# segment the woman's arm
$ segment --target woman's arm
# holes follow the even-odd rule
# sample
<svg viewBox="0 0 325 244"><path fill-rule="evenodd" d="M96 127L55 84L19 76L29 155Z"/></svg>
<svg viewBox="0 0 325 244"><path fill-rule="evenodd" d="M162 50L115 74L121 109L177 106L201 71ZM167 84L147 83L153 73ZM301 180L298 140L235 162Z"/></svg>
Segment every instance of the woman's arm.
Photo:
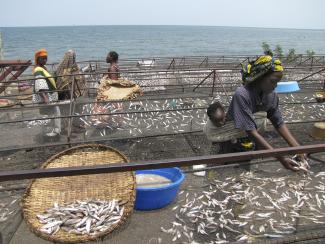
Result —
<svg viewBox="0 0 325 244"><path fill-rule="evenodd" d="M279 99L277 95L275 93L274 95L273 104L273 108L272 108L268 111L267 112L267 116L270 120L275 128L278 132L286 141L291 147L299 146L299 144L292 134L291 133L285 123L282 117L281 113L279 109Z"/></svg>
<svg viewBox="0 0 325 244"><path fill-rule="evenodd" d="M265 139L257 130L250 130L252 131L247 131L248 136L254 140L261 149L273 149L273 148Z"/></svg>
<svg viewBox="0 0 325 244"><path fill-rule="evenodd" d="M250 137L257 143L260 148L265 149L274 149L257 130L253 130L251 131L247 131L248 136ZM293 171L298 171L293 167L295 166L292 161L288 158L284 157L276 157L281 163L284 167Z"/></svg>
<svg viewBox="0 0 325 244"><path fill-rule="evenodd" d="M44 103L49 103L49 101L48 94L45 92L40 91L39 94L42 98Z"/></svg>
<svg viewBox="0 0 325 244"><path fill-rule="evenodd" d="M276 128L278 132L286 141L289 145L293 147L298 146L299 146L299 144L292 134L291 133L289 129L288 128L284 122L279 128Z"/></svg>
<svg viewBox="0 0 325 244"><path fill-rule="evenodd" d="M278 128L276 128L278 132L291 147L293 147L300 146L300 145L295 138L291 133L286 124L284 123ZM307 157L306 154L299 154L299 156L301 160L305 159L306 161Z"/></svg>

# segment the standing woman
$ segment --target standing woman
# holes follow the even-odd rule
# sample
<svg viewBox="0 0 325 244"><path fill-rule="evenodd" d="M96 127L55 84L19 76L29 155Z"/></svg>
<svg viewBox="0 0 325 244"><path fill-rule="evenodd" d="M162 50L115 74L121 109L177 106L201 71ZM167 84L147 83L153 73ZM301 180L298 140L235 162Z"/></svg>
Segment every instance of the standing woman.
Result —
<svg viewBox="0 0 325 244"><path fill-rule="evenodd" d="M107 77L110 79L114 80L118 80L120 77L118 62L118 57L119 57L118 53L114 51L110 51L107 56L106 61L106 62L110 64L110 67L108 69L108 73Z"/></svg>
<svg viewBox="0 0 325 244"><path fill-rule="evenodd" d="M283 137L290 146L299 146L298 142L290 132L283 120L279 107L279 99L277 95L274 91L278 83L282 79L283 73L283 67L280 60L276 59L269 55L265 55L258 58L254 61L250 63L242 69L242 75L243 85L236 90L229 107L227 115L227 120L234 120L235 128L246 131L249 137L253 139L260 149L274 149L257 130L257 126L253 118L253 114L260 111L264 111L267 113L267 117L272 123L277 132ZM277 157L277 158L285 168L295 171L293 161L286 157ZM305 155L300 155L301 158L305 158Z"/></svg>
<svg viewBox="0 0 325 244"><path fill-rule="evenodd" d="M48 53L45 49L41 49L35 52L35 67L33 71L33 74L35 78L33 97L33 102L36 103L50 104L58 101L58 95L56 81L48 71L46 67ZM43 114L56 117L60 117L61 114L58 106L47 106L40 109L40 113ZM53 136L61 134L61 122L60 118L54 119L54 124L46 133L47 136Z"/></svg>

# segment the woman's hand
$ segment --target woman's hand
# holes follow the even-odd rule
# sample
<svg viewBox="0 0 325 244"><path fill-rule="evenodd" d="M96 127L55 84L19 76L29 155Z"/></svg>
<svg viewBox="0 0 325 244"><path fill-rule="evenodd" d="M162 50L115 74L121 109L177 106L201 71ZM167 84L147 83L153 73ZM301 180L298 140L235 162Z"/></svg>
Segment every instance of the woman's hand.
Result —
<svg viewBox="0 0 325 244"><path fill-rule="evenodd" d="M273 147L259 134L257 130L252 130L254 131L247 131L247 133L250 137L254 139L254 141L261 147L259 148L268 149L273 149ZM298 167L300 167L293 160L287 157L277 157L277 158L285 168L296 172L300 170ZM306 157L304 156L299 156L302 157Z"/></svg>
<svg viewBox="0 0 325 244"><path fill-rule="evenodd" d="M292 160L290 158L282 157L283 158L279 158L279 160L281 163L285 168L296 172L297 171L299 171L298 167L297 169L297 164Z"/></svg>
<svg viewBox="0 0 325 244"><path fill-rule="evenodd" d="M296 161L299 161L302 166L308 170L310 169L310 166L307 159L307 155L305 154L299 154L295 156L292 158Z"/></svg>
<svg viewBox="0 0 325 244"><path fill-rule="evenodd" d="M306 160L307 162L307 155L305 154L298 154L297 157L300 161Z"/></svg>

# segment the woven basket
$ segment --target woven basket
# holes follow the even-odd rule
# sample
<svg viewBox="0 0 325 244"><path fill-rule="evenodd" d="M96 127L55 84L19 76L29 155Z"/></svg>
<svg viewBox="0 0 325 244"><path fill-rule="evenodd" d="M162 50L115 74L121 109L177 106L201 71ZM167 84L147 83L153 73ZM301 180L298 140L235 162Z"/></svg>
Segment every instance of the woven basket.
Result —
<svg viewBox="0 0 325 244"><path fill-rule="evenodd" d="M47 240L60 243L76 243L89 241L98 239L111 232L123 224L133 211L135 196L135 177L133 172L123 172L119 173L101 174L76 176L47 178L33 180L25 192L22 202L22 209L25 220L33 233ZM42 232L38 229L42 226L35 215L40 214L53 207L53 203L64 204L69 204L78 200L89 200L91 199L109 200L116 199L126 201L124 212L120 222L106 231L93 236L89 235L78 235L66 232L62 230L53 235L49 235ZM90 144L71 148L55 155L49 159L43 164L42 168L51 168L98 165L102 164L128 162L128 159L120 152L108 146L95 144Z"/></svg>
<svg viewBox="0 0 325 244"><path fill-rule="evenodd" d="M97 89L97 100L100 101L104 101L125 100L131 100L143 94L139 85L138 85L132 81L124 79L112 80L105 77L101 79L99 87Z"/></svg>

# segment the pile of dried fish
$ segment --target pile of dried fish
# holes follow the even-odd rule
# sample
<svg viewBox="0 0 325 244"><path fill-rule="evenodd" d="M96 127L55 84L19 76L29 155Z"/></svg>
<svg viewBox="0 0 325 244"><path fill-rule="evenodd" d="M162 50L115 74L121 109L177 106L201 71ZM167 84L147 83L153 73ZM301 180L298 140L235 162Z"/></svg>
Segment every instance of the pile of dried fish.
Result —
<svg viewBox="0 0 325 244"><path fill-rule="evenodd" d="M109 201L92 200L90 201L77 201L74 203L68 205L60 206L54 202L54 206L43 214L36 215L40 222L40 223L44 224L40 229L41 232L52 235L58 232L60 229L67 232L82 235L94 235L107 230L115 225L120 221L123 214L124 208L122 203L115 199Z"/></svg>
<svg viewBox="0 0 325 244"><path fill-rule="evenodd" d="M4 201L3 200L0 204L0 223L3 222L4 222L11 218L14 213L15 215L18 210L18 205L19 201L17 201L20 199L15 196L11 196L11 198L15 198L10 202L4 203ZM5 199L7 200L11 199L9 198Z"/></svg>
<svg viewBox="0 0 325 244"><path fill-rule="evenodd" d="M145 92L153 91L164 90L166 89L165 85L169 85L170 84L176 79L174 75L173 74L169 74L165 72L160 72L152 71L154 72L150 72L142 73L143 72L137 73L126 73L122 76L130 80L134 80L143 90Z"/></svg>
<svg viewBox="0 0 325 244"><path fill-rule="evenodd" d="M129 136L152 135L153 132L158 132L173 133L190 131L194 129L201 129L206 121L205 109L200 108L201 109L196 108L199 99L194 99L192 104L187 104L181 99L167 99L146 101L128 102L123 103L123 109L118 110L111 105L113 103L101 104L102 109L103 108L107 110L102 113L110 113L110 115L104 116L106 115L88 116L82 117L82 114L94 114L98 113L93 105L84 105L82 113L77 115L81 115L80 119L86 128L92 127L103 128L99 135L104 136L108 135L105 130L114 128L122 133L124 132ZM209 103L204 100L199 100L205 105ZM104 117L109 119L104 120ZM117 114L121 112L124 114Z"/></svg>
<svg viewBox="0 0 325 244"><path fill-rule="evenodd" d="M44 119L40 120L36 120L23 122L26 124L27 128L31 128L37 126L43 126L47 125L52 121L49 119ZM42 118L46 118L48 117L44 117Z"/></svg>
<svg viewBox="0 0 325 244"><path fill-rule="evenodd" d="M228 243L232 242L241 243L258 238L277 238L295 232L299 226L316 226L325 224L325 172L321 172L317 174L307 174L303 175L293 174L288 176L278 177L272 177L258 176L251 172L246 172L237 177L229 177L224 180L215 180L209 183L208 189L201 194L181 191L179 195L184 198L173 209L176 213L176 219L171 223L171 227L162 227L161 230L173 236L173 241L183 241L191 243L194 241L208 243Z"/></svg>
<svg viewBox="0 0 325 244"><path fill-rule="evenodd" d="M176 98L135 101L125 101L117 103L101 103L100 106L92 104L87 104L83 106L83 110L80 114L80 119L85 128L95 127L100 130L100 135L104 137L111 135L110 130L119 131L113 136L143 136L166 133L166 134L190 132L198 130L202 130L203 126L206 122L206 106L212 102L211 97L207 98L198 98L190 97L188 98ZM319 120L325 117L325 106L322 104L311 103L314 99L312 94L307 96L296 95L291 95L281 96L281 111L286 122L297 122L315 120ZM229 104L224 94L219 93L212 99L220 101L226 106ZM94 116L81 116L84 114L94 114ZM111 115L99 115L95 116L95 114L104 114L107 113Z"/></svg>
<svg viewBox="0 0 325 244"><path fill-rule="evenodd" d="M292 160L295 164L297 166L293 167L298 170L302 171L306 173L308 173L310 168L308 161L306 159L302 159L297 155L295 155L292 159Z"/></svg>
<svg viewBox="0 0 325 244"><path fill-rule="evenodd" d="M285 120L285 121L292 122L300 122L302 121L307 122L311 120L321 120L324 118L325 114L325 106L321 104L309 103L311 104L305 103L290 104L282 103L284 104L280 105L280 109Z"/></svg>

